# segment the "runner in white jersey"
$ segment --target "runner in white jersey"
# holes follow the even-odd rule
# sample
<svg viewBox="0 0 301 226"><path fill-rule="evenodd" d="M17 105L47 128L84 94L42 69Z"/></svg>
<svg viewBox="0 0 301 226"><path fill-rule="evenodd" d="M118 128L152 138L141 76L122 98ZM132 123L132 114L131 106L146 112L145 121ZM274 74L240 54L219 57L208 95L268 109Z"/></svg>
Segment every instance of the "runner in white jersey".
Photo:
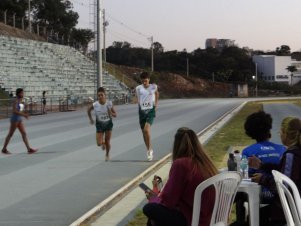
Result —
<svg viewBox="0 0 301 226"><path fill-rule="evenodd" d="M146 72L142 72L140 76L141 82L142 84L136 87L136 94L138 103L139 111L139 119L140 125L143 135L144 140L147 150L147 158L150 162L153 158L153 149L151 143L151 126L156 116L156 110L158 103L159 94L158 90L157 85L153 84L150 84L150 78L148 73Z"/></svg>
<svg viewBox="0 0 301 226"><path fill-rule="evenodd" d="M116 112L111 101L106 100L105 90L103 87L99 87L97 95L98 95L98 101L94 102L88 109L88 116L92 125L94 124L94 121L91 114L91 111L94 110L95 114L96 121L95 126L96 124L96 141L98 146L102 146L106 153L105 157L105 161L109 161L110 157L109 153L110 151L111 146L110 141L112 134L112 130L113 126L112 117L116 117Z"/></svg>

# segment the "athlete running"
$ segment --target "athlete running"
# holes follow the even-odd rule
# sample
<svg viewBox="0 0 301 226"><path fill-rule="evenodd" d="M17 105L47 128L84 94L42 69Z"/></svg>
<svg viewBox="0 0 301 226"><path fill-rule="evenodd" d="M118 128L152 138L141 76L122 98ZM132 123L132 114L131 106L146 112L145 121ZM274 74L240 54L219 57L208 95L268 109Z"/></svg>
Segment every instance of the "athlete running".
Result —
<svg viewBox="0 0 301 226"><path fill-rule="evenodd" d="M88 116L92 125L94 124L94 121L91 114L91 111L94 110L96 119L96 142L98 146L102 146L102 149L106 151L105 160L105 161L109 161L110 157L109 153L111 148L110 140L111 138L113 125L112 118L117 116L116 112L111 101L106 100L106 96L104 87L99 87L97 93L98 97L98 101L94 102L88 109Z"/></svg>
<svg viewBox="0 0 301 226"><path fill-rule="evenodd" d="M34 149L30 147L24 125L22 121L22 117L24 117L28 120L29 116L25 111L25 106L23 102L23 100L24 92L22 88L18 88L17 90L16 88L16 99L13 103L12 107L13 111L12 115L10 119L10 127L9 132L5 140L4 145L2 149L2 153L5 154L10 154L12 153L7 150L8 143L9 145L10 140L14 133L17 128L20 132L22 136L23 142L25 143L28 153L28 154L32 154L38 151L38 149Z"/></svg>
<svg viewBox="0 0 301 226"><path fill-rule="evenodd" d="M137 86L136 89L136 93L139 109L139 120L144 140L147 150L147 158L150 162L153 158L153 149L151 143L151 126L156 116L156 109L158 105L159 94L157 85L155 84L150 84L150 77L148 73L146 72L142 72L140 76L141 82L142 84Z"/></svg>

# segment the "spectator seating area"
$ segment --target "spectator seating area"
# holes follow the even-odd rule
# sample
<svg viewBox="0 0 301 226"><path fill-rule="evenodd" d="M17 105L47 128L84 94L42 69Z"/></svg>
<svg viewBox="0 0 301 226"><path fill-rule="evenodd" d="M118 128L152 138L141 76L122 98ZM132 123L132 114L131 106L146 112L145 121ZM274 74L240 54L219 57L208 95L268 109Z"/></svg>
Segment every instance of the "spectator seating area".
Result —
<svg viewBox="0 0 301 226"><path fill-rule="evenodd" d="M15 96L15 89L19 87L24 87L26 96L31 97L41 97L43 90L46 90L48 96L65 96L84 97L93 96L96 89L96 68L95 63L78 51L71 47L26 39L19 38L0 35L0 87L11 95ZM103 76L103 85L106 89L109 96L118 97L128 93L127 87L112 76L105 72Z"/></svg>

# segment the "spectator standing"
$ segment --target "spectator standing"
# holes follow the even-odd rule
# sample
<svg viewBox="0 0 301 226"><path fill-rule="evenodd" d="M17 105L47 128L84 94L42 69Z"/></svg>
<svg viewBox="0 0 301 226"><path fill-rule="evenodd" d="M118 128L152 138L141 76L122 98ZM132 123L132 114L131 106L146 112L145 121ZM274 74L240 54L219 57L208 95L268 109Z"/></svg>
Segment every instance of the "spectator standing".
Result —
<svg viewBox="0 0 301 226"><path fill-rule="evenodd" d="M46 110L46 91L43 91L42 96L42 114L46 114L47 113Z"/></svg>

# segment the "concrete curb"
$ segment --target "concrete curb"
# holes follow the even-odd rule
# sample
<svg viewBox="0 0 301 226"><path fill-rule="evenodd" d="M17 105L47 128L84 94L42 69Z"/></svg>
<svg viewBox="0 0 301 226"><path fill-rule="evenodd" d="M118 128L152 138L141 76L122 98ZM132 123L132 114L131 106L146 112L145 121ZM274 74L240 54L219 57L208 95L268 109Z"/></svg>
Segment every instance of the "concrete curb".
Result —
<svg viewBox="0 0 301 226"><path fill-rule="evenodd" d="M136 188L138 184L144 180L163 166L169 161L171 157L171 152L140 174L124 186L115 192L106 199L101 202L96 206L71 224L68 226L79 226L84 224L88 224L94 221L127 195L131 191ZM230 110L224 114L218 119L214 122L209 125L201 131L197 133L201 142L201 143L205 143L224 125L237 113L241 110L240 109L248 102L244 102Z"/></svg>

